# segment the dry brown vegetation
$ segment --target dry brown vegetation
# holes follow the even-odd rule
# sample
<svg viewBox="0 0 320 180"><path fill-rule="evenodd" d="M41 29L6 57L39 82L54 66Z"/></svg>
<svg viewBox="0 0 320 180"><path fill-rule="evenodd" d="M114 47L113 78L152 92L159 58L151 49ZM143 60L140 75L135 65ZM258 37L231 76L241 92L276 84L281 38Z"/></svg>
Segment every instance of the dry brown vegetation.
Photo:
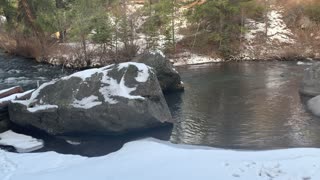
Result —
<svg viewBox="0 0 320 180"><path fill-rule="evenodd" d="M307 15L306 10L306 6L312 7L316 3L320 2L316 0L281 0L280 2L284 10L284 19L289 28L290 28L295 36L296 42L290 50L289 48L286 56L295 55L301 57L313 58L318 59L320 58L320 24L314 21Z"/></svg>
<svg viewBox="0 0 320 180"><path fill-rule="evenodd" d="M39 38L32 36L25 36L19 33L13 32L7 32L1 31L0 34L0 48L4 50L6 53L14 55L23 56L23 57L36 59L39 62L43 61L43 46L41 42L40 43ZM55 43L50 42L46 40L46 51L50 52L51 49L54 49Z"/></svg>

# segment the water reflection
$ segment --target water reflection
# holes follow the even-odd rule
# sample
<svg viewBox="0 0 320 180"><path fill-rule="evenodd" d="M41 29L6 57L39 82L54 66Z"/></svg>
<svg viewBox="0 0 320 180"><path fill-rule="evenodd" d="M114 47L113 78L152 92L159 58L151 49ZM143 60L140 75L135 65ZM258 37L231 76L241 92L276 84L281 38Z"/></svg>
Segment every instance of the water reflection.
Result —
<svg viewBox="0 0 320 180"><path fill-rule="evenodd" d="M174 128L171 138L171 141L178 143L197 144L219 147L254 149L266 149L290 147L320 147L320 121L306 112L298 93L299 84L303 71L304 67L298 66L294 63L286 62L247 62L241 63L212 64L204 66L180 67L178 69L182 75L186 88L181 100L176 103L181 104L180 108L173 109L173 113L177 123ZM178 106L173 102L169 102L170 106Z"/></svg>

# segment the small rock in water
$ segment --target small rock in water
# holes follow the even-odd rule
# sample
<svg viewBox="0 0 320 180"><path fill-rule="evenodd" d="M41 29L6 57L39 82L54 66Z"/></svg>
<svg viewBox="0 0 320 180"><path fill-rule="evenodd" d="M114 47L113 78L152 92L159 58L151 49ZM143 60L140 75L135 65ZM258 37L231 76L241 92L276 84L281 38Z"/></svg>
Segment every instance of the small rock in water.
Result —
<svg viewBox="0 0 320 180"><path fill-rule="evenodd" d="M66 140L66 142L72 145L75 145L76 146L81 144L81 142L69 140Z"/></svg>
<svg viewBox="0 0 320 180"><path fill-rule="evenodd" d="M312 65L314 63L310 62L305 62L299 61L298 60L297 65Z"/></svg>
<svg viewBox="0 0 320 180"><path fill-rule="evenodd" d="M317 96L313 98L308 101L307 104L308 109L315 115L318 116L320 116L320 96Z"/></svg>
<svg viewBox="0 0 320 180"><path fill-rule="evenodd" d="M304 75L301 85L300 89L300 93L301 93L308 96L315 96L320 95L320 62L318 62L313 64L312 65L312 66L306 69Z"/></svg>

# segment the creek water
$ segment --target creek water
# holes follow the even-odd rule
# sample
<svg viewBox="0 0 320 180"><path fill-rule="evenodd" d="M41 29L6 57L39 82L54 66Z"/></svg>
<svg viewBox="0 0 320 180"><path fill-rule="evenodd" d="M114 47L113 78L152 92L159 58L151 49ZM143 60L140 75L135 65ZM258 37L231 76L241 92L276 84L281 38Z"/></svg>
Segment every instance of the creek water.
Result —
<svg viewBox="0 0 320 180"><path fill-rule="evenodd" d="M167 126L146 131L129 134L120 137L110 136L76 137L53 137L37 132L24 132L43 139L46 147L39 151L55 151L68 154L78 154L88 156L100 156L120 149L124 143L140 138L153 137L164 140L169 140L175 143L202 145L223 148L257 150L296 147L320 147L320 119L313 116L304 109L304 98L299 95L298 90L305 66L299 66L294 62L283 62L274 61L270 62L257 62L223 63L177 67L185 85L185 91L181 93L172 93L165 96L176 123L173 127ZM0 55L0 89L20 85L25 89L36 88L38 84L72 73L72 71L44 64L38 64L32 61L21 58ZM22 132L18 127L15 131Z"/></svg>
<svg viewBox="0 0 320 180"><path fill-rule="evenodd" d="M37 88L37 85L51 80L57 78L67 75L73 72L73 71L59 67L46 64L40 64L33 61L35 60L6 55L0 52L0 89L3 89L18 85L22 87L23 89L27 90Z"/></svg>
<svg viewBox="0 0 320 180"><path fill-rule="evenodd" d="M177 69L181 74L185 84L185 92L179 96L171 94L167 98L175 119L177 122L172 132L171 141L178 143L205 145L216 147L239 149L270 149L294 147L320 147L320 119L311 115L305 108L305 104L306 98L300 96L298 92L301 80L303 76L303 70L308 66L299 66L294 62L282 62L275 61L271 62L250 62L232 63L210 64L206 65L182 67Z"/></svg>

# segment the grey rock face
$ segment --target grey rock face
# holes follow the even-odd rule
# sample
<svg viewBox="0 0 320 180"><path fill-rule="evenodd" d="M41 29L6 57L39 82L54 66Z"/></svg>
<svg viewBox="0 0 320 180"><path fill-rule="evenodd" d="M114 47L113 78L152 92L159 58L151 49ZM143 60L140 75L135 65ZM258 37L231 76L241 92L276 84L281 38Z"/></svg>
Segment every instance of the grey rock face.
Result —
<svg viewBox="0 0 320 180"><path fill-rule="evenodd" d="M8 130L9 130L9 117L7 108L0 108L0 133L4 132Z"/></svg>
<svg viewBox="0 0 320 180"><path fill-rule="evenodd" d="M172 118L156 76L152 69L144 64L138 63L123 63L116 65L112 65L97 69L92 69L76 73L64 78L43 84L34 92L29 100L23 101L14 101L9 105L10 120L15 123L21 126L31 126L45 131L54 135L66 135L75 133L86 134L119 134L142 129L155 127L161 125L165 122L172 122Z"/></svg>
<svg viewBox="0 0 320 180"><path fill-rule="evenodd" d="M141 55L137 57L132 61L136 62L143 63L151 67L155 70L161 87L163 91L163 92L174 91L180 91L184 89L182 84L181 82L181 78L177 71L175 70L173 65L171 63L161 52L154 52L152 53L146 53Z"/></svg>
<svg viewBox="0 0 320 180"><path fill-rule="evenodd" d="M301 85L300 92L305 95L311 96L315 96L320 95L320 63L318 62L319 63L314 63L312 66L305 70L305 72L303 80Z"/></svg>

